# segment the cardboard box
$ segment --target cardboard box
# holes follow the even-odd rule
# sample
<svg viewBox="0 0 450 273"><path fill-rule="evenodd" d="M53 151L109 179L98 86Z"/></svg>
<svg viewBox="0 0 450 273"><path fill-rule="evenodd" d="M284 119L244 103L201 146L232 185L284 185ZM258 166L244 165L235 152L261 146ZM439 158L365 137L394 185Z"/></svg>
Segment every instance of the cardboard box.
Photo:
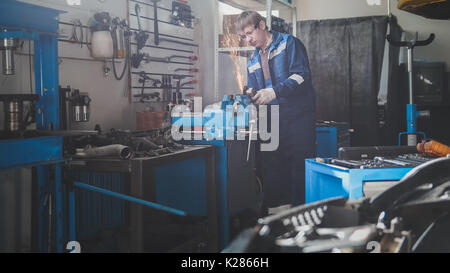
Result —
<svg viewBox="0 0 450 273"><path fill-rule="evenodd" d="M145 111L141 112L136 112L136 130L147 130L158 129L163 128L163 125L165 117L166 112L156 112Z"/></svg>

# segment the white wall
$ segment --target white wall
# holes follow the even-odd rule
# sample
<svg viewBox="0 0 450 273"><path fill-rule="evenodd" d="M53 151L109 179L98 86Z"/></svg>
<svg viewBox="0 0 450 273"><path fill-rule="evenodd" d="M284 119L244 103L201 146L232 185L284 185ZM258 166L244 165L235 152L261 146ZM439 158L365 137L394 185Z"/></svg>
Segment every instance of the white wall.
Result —
<svg viewBox="0 0 450 273"><path fill-rule="evenodd" d="M215 6L214 1L210 0L190 0L189 2L199 20L196 30L196 35L199 46L199 60L198 64L200 71L197 76L199 83L200 93L203 97L203 105L211 104L214 100L214 58L215 55L214 48L215 35L214 30L214 22L217 18L217 12Z"/></svg>
<svg viewBox="0 0 450 273"><path fill-rule="evenodd" d="M366 0L296 0L296 4L298 17L298 20L315 20L330 19L345 18L365 16L386 15L387 13L387 0L381 0L380 5L369 5Z"/></svg>

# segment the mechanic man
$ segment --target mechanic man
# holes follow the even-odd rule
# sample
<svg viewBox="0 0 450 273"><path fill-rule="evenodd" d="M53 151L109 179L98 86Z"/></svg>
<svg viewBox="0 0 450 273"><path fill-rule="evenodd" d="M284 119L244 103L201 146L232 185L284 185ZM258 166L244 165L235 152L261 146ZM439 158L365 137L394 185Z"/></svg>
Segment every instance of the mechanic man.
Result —
<svg viewBox="0 0 450 273"><path fill-rule="evenodd" d="M268 208L284 207L288 205L294 206L305 203L305 158L313 158L315 154L315 91L313 87L306 49L300 40L291 35L268 30L265 20L260 14L254 11L244 11L239 16L236 22L236 28L241 37L256 49L248 64L248 82L247 87L258 91L253 98L254 105L268 105L268 117L270 117L270 105L279 105L279 121L268 121L269 125L274 122L279 122L279 145L276 151L262 151L258 153L257 159L263 183L263 215L267 214Z"/></svg>

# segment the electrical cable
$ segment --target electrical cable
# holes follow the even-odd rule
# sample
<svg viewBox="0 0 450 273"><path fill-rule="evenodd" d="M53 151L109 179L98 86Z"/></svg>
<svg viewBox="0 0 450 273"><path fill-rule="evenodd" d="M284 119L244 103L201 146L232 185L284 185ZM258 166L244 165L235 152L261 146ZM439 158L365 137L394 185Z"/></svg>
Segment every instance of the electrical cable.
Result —
<svg viewBox="0 0 450 273"><path fill-rule="evenodd" d="M259 190L261 190L258 192L263 192L263 185L260 179L256 174L256 171L255 173L255 177L257 182L259 186Z"/></svg>

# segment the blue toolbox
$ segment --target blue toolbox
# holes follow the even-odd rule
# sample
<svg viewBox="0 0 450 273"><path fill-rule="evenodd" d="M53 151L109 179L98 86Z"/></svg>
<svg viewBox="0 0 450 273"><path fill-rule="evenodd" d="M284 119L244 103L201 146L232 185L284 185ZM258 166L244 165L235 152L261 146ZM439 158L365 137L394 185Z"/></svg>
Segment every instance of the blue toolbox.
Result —
<svg viewBox="0 0 450 273"><path fill-rule="evenodd" d="M321 200L333 197L347 197L351 199L355 199L363 197L363 187L365 182L374 181L399 181L408 172L413 168L395 168L373 169L352 169L324 162L319 162L314 159L305 159L305 166L306 170L305 177L305 199L306 203L310 203Z"/></svg>
<svg viewBox="0 0 450 273"><path fill-rule="evenodd" d="M337 157L338 149L341 147L346 147L350 146L350 127L349 123L345 122L325 121L316 121L316 156L321 157Z"/></svg>
<svg viewBox="0 0 450 273"><path fill-rule="evenodd" d="M355 147L345 148L346 156L341 153L343 149L340 150L339 158L327 158L305 159L305 197L306 203L309 203L333 197L347 197L354 200L368 195L365 191L378 184L385 183L387 186L392 185L400 180L411 170L415 167L432 159L432 157L423 156L416 153L415 147L400 147L396 146L390 147L373 147Z"/></svg>

